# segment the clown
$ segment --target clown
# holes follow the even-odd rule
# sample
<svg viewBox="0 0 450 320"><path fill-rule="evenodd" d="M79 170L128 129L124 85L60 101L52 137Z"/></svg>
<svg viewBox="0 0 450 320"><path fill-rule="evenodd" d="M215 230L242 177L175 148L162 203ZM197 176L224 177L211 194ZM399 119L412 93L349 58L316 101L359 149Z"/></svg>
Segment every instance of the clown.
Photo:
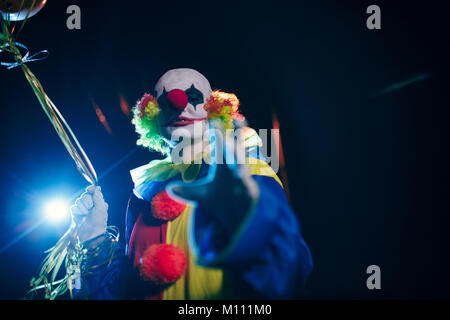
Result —
<svg viewBox="0 0 450 320"><path fill-rule="evenodd" d="M280 181L275 173L261 157L258 151L261 141L254 130L243 126L237 140L224 133L224 129L231 129L245 118L239 113L239 102L235 95L212 90L208 80L200 73L191 69L175 69L167 72L157 82L153 95L145 94L135 105L133 122L139 137L138 144L159 152L167 157L163 160L155 160L130 172L135 186L129 201L126 216L126 245L124 249L107 230L107 206L99 187L90 186L71 209L74 220L84 216L78 235L86 254L81 267L81 281L76 293L79 298L102 299L191 299L290 298L297 287L304 284L312 269L311 253L300 233L299 224L288 204ZM222 151L228 161L221 165L216 156ZM240 150L244 150L246 162L236 161ZM179 160L175 161L175 150L182 144ZM221 145L218 138L223 133L225 137ZM231 148L229 141L237 142ZM214 130L208 131L212 124Z"/></svg>

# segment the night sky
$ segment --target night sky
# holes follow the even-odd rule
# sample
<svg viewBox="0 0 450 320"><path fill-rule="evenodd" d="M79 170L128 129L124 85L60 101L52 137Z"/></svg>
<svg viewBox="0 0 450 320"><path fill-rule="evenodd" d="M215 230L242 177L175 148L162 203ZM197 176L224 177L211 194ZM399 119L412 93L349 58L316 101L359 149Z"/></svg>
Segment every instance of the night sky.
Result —
<svg viewBox="0 0 450 320"><path fill-rule="evenodd" d="M133 186L128 171L160 156L136 146L137 136L129 119L120 108L121 95L131 107L143 93L151 91L158 78L167 70L180 67L194 68L206 76L214 88L235 93L241 101L242 111L253 128L272 128L272 110L279 117L292 205L301 222L303 235L312 252L315 268L304 293L297 295L309 299L450 298L449 225L449 177L448 16L442 1L421 1L414 5L409 1L306 1L291 5L247 1L223 5L210 1L86 1L49 0L44 9L28 21L18 40L27 45L32 53L46 48L51 53L46 60L28 64L71 126L102 178L100 184L109 208L109 222L124 230L125 208ZM37 270L44 254L68 228L68 221L58 225L45 222L26 234L41 218L43 205L56 195L70 198L87 186L59 139L19 68L8 70L1 68L0 73L1 158L0 163L0 299L21 299L27 290L29 280ZM381 7L382 30L368 30L366 9L372 3ZM368 290L366 268L373 264L381 266L382 290ZM81 9L81 30L68 30L66 8L77 3ZM386 94L374 96L379 90L422 75L423 79ZM108 133L99 121L92 102L100 107L113 133ZM9 61L10 57L2 52L0 61Z"/></svg>

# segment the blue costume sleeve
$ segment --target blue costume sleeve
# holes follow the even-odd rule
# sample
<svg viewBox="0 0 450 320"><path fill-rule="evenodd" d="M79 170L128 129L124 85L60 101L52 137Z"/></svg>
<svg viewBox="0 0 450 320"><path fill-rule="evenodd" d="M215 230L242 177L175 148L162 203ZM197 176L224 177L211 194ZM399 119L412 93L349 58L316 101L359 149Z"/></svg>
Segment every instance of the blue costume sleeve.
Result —
<svg viewBox="0 0 450 320"><path fill-rule="evenodd" d="M123 252L123 246L118 242L113 243L111 238L108 238L99 245L94 248L89 248L87 256L83 261L81 267L81 288L75 292L75 299L110 300L123 299L123 292L121 286L121 280L123 268L126 263L126 259Z"/></svg>
<svg viewBox="0 0 450 320"><path fill-rule="evenodd" d="M146 202L137 198L136 196L131 196L127 208L125 230L125 240L126 244L125 248L120 242L117 242L113 250L111 250L112 239L103 242L97 247L94 242L96 238L86 242L84 245L90 251L85 260L84 258L81 268L81 289L75 293L75 298L80 299L109 300L122 299L142 299L151 294L156 289L150 288L142 281L138 271L133 267L128 257L130 248L128 246L132 230L138 214L144 210L148 210Z"/></svg>
<svg viewBox="0 0 450 320"><path fill-rule="evenodd" d="M198 264L226 268L234 271L243 284L242 292L250 292L252 297L268 298L275 299L291 297L298 286L303 286L311 273L313 264L310 251L301 234L299 222L288 204L284 191L273 178L264 176L253 176L260 189L260 196L257 204L247 213L236 213L242 215L243 219L238 226L223 225L223 221L216 221L213 214L211 215L198 206L192 221L190 242L191 248L198 258Z"/></svg>

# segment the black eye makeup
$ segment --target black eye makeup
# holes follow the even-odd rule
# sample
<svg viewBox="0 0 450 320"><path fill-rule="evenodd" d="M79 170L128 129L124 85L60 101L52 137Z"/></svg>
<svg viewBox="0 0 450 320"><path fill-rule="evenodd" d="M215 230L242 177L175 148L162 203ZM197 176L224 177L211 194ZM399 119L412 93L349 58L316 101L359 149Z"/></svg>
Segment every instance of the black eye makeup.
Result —
<svg viewBox="0 0 450 320"><path fill-rule="evenodd" d="M196 105L200 104L204 102L203 94L198 89L197 90L193 84L192 84L190 88L186 89L185 92L188 98L188 102L194 106L195 109Z"/></svg>
<svg viewBox="0 0 450 320"><path fill-rule="evenodd" d="M182 112L181 110L177 110L176 108L172 107L171 103L168 101L167 96L168 93L165 88L164 88L163 92L157 100L158 104L163 112L159 113L160 123L161 125L165 126L174 121Z"/></svg>

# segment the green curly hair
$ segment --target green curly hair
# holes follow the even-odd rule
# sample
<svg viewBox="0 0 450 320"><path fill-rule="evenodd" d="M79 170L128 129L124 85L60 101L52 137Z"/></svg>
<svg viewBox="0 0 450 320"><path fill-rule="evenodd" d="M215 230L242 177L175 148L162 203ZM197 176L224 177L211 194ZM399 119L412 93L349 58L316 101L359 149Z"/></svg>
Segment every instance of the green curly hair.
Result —
<svg viewBox="0 0 450 320"><path fill-rule="evenodd" d="M134 124L136 133L138 133L139 137L136 144L149 148L150 150L159 152L164 155L168 156L170 153L170 149L168 144L160 134L160 129L156 117L160 111L156 100L151 94L145 94L137 103L133 110L133 116L132 123Z"/></svg>

